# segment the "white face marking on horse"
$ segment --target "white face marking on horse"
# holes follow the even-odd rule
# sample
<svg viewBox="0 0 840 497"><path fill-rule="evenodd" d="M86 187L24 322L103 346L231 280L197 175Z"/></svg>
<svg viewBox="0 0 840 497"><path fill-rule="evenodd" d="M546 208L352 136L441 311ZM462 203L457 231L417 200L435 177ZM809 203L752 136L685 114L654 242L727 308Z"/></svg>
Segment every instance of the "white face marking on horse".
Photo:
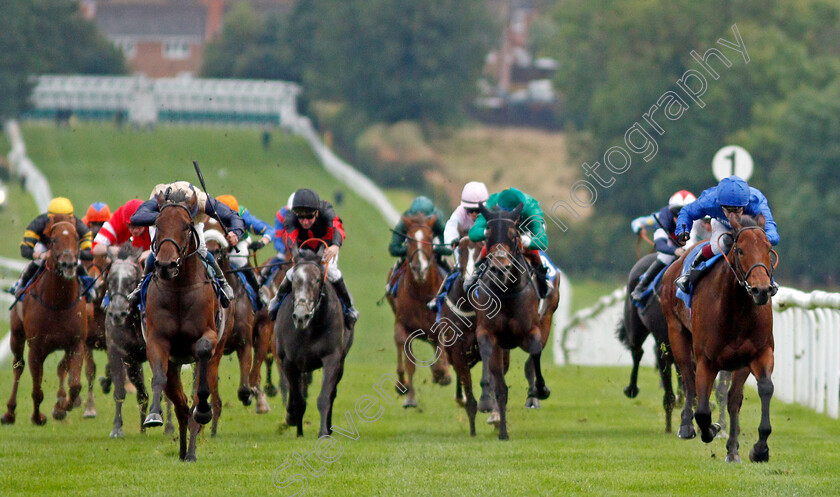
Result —
<svg viewBox="0 0 840 497"><path fill-rule="evenodd" d="M470 276L474 273L475 269L475 254L476 248L472 247L468 249L468 255L465 272L465 276Z"/></svg>
<svg viewBox="0 0 840 497"><path fill-rule="evenodd" d="M424 252L420 251L418 254L420 265L420 273L425 274L429 266L429 261ZM422 243L424 239L424 235L423 231L418 231L414 233L414 238L418 243Z"/></svg>
<svg viewBox="0 0 840 497"><path fill-rule="evenodd" d="M65 231L62 231L62 235L69 235L69 232L67 230L63 230Z"/></svg>

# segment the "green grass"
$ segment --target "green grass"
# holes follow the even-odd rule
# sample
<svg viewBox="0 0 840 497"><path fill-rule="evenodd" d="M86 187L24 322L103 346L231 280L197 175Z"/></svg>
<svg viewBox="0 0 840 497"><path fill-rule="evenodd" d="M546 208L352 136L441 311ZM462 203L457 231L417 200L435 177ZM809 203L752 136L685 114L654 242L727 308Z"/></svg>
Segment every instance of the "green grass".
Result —
<svg viewBox="0 0 840 497"><path fill-rule="evenodd" d="M278 482L298 473L308 478L307 496L478 495L485 496L590 495L836 495L840 454L835 447L840 431L837 421L800 407L773 402L770 464L724 464L725 442L683 441L665 433L657 375L648 367L640 375L640 396L630 401L621 394L630 368L555 367L545 359L544 369L552 394L540 410L524 410L523 352L512 353L510 383L509 442L501 443L480 414L476 438L469 437L466 415L452 400L454 388L432 385L429 372L420 367L415 380L420 408L409 410L382 402L383 417L368 424L352 414L359 436L355 441L335 435L344 452L316 478L296 464L294 453L314 452L319 419L314 400L321 387L317 373L305 418L305 438L299 439L285 425L279 398L272 399L272 413L260 416L236 401L235 362L228 357L221 362L221 393L224 403L218 438L200 437L197 464L179 463L176 442L157 428L142 436L133 396L128 396L124 408L126 439L109 440L113 407L111 398L97 391L98 418L86 421L76 409L63 421L36 428L28 421L32 411L29 370L23 374L16 425L0 427L0 487L2 495L146 496L151 495L292 495L294 488L279 489L272 485L272 472L286 461L294 465L278 474ZM130 196L145 197L156 182L194 178L190 159L199 159L212 194L232 192L259 216L268 220L293 189L307 184L326 194L340 188L315 162L304 142L291 137L275 140L269 152L261 150L258 131L210 129L160 128L152 133L113 130L109 127L83 126L73 131L26 124L23 132L33 159L51 180L54 192L68 194L78 208L102 198L114 208ZM334 425L346 427L345 415L363 395L377 395L372 387L381 376L395 372L392 315L387 306L376 307L391 260L385 255L389 234L381 218L359 196L348 194L339 210L349 234L340 262L362 315L335 405ZM748 389L743 416L742 454L745 459L757 436L758 400L754 391ZM575 285L577 307L614 288L618 283L588 282ZM55 400L57 353L46 361L43 412L48 414ZM0 367L0 403L9 395L12 370L8 361ZM0 223L7 223L12 208L0 213ZM421 346L417 356L431 355L430 347ZM102 352L96 354L101 373L105 361ZM20 234L7 235L18 243Z"/></svg>
<svg viewBox="0 0 840 497"><path fill-rule="evenodd" d="M599 298L612 292L624 284L622 281L600 280L595 280L587 279L585 280L572 280L573 289L571 311L575 312L584 308L594 305Z"/></svg>

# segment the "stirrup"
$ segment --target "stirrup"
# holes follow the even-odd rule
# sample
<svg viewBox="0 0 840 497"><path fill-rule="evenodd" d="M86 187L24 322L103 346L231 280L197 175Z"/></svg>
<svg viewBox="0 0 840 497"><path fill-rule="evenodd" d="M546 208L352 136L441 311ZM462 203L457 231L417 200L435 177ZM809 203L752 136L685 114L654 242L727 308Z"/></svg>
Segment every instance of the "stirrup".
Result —
<svg viewBox="0 0 840 497"><path fill-rule="evenodd" d="M348 326L353 325L358 320L359 316L359 312L353 307L349 307L344 314L345 324Z"/></svg>
<svg viewBox="0 0 840 497"><path fill-rule="evenodd" d="M437 301L437 297L436 297L426 303L426 307L430 310L434 312L436 312L438 309Z"/></svg>
<svg viewBox="0 0 840 497"><path fill-rule="evenodd" d="M687 294L689 291L688 284L690 283L690 279L688 275L682 275L675 280L675 285L682 291Z"/></svg>

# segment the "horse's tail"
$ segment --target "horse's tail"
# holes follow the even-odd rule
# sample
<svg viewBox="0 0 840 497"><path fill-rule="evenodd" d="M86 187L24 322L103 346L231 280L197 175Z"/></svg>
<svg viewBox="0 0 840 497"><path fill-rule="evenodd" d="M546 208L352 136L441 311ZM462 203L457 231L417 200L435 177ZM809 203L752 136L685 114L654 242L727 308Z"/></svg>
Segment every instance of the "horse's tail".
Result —
<svg viewBox="0 0 840 497"><path fill-rule="evenodd" d="M619 321L616 332L616 338L624 344L626 348L630 349L631 345L630 344L627 328L624 317Z"/></svg>

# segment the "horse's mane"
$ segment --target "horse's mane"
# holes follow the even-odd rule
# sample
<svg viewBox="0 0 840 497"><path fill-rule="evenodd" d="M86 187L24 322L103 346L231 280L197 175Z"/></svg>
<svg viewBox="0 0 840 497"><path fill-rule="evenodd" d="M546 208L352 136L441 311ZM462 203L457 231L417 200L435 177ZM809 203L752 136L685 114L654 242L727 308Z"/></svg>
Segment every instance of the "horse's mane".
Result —
<svg viewBox="0 0 840 497"><path fill-rule="evenodd" d="M129 243L125 243L120 245L116 256L118 260L126 260L135 257L138 253L137 249Z"/></svg>
<svg viewBox="0 0 840 497"><path fill-rule="evenodd" d="M302 248L298 254L298 258L302 261L310 262L314 262L318 263L321 259L321 255L317 253L317 252L307 248Z"/></svg>
<svg viewBox="0 0 840 497"><path fill-rule="evenodd" d="M755 218L751 216L745 214L740 217L739 222L743 227L759 226Z"/></svg>
<svg viewBox="0 0 840 497"><path fill-rule="evenodd" d="M405 228L407 229L416 224L424 224L431 217L421 212L417 212L405 218L409 220L413 223Z"/></svg>
<svg viewBox="0 0 840 497"><path fill-rule="evenodd" d="M177 190L170 192L166 195L165 194L165 199L167 203L186 203L188 199L187 192L182 190Z"/></svg>

